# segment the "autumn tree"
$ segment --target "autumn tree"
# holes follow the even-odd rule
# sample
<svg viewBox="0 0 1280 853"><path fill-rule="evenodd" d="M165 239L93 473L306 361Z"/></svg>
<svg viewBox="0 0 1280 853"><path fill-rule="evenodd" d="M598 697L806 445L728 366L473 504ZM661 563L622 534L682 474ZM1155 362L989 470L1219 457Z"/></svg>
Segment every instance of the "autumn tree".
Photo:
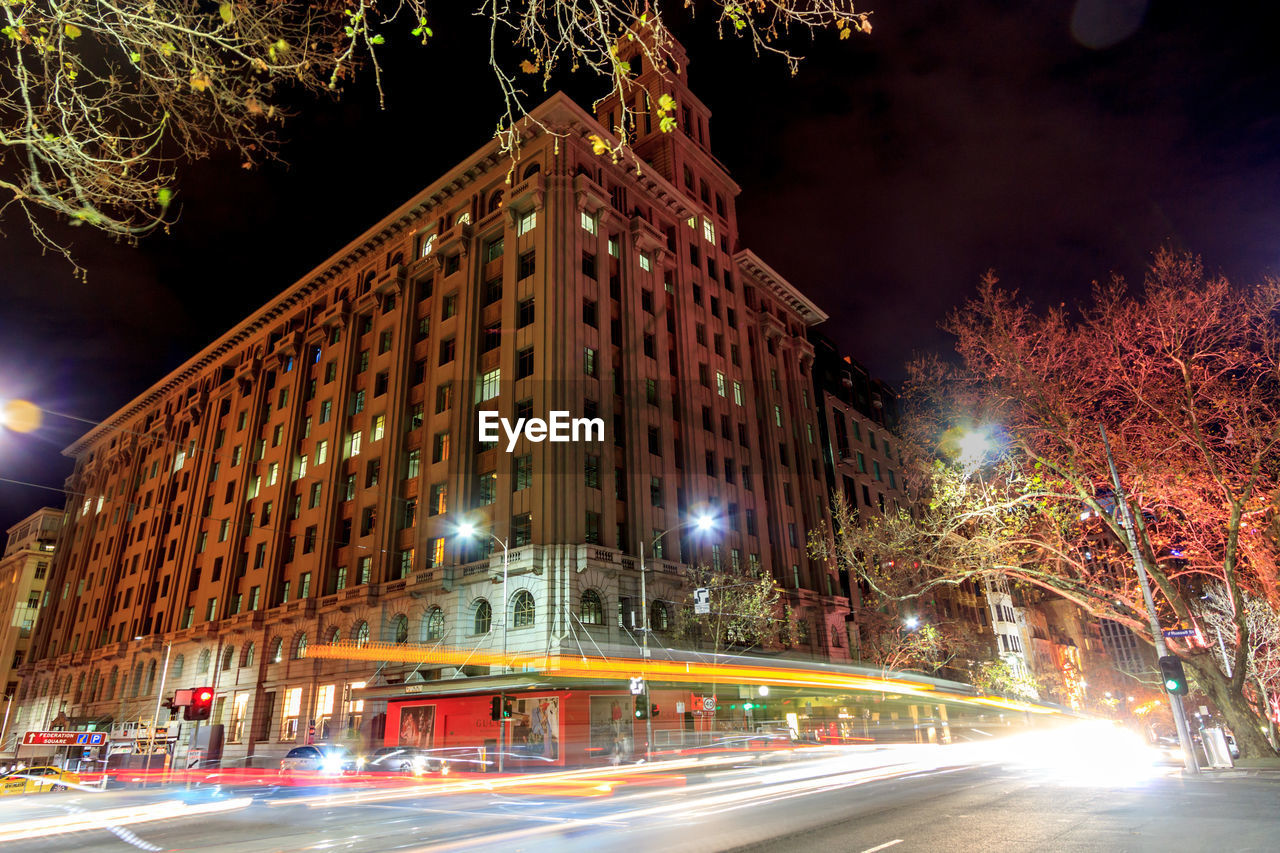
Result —
<svg viewBox="0 0 1280 853"><path fill-rule="evenodd" d="M1249 645L1244 656L1247 669L1245 689L1255 693L1255 701L1262 709L1273 709L1280 696L1280 614L1264 597L1245 592L1242 605L1248 629L1247 638ZM1207 586L1196 608L1207 643L1223 673L1228 675L1237 657L1240 634L1235 627L1236 609L1224 586L1216 583ZM1273 746L1278 743L1274 715L1267 714L1268 737Z"/></svg>
<svg viewBox="0 0 1280 853"><path fill-rule="evenodd" d="M943 584L996 575L1072 600L1097 617L1114 619L1153 643L1099 429L1105 425L1135 521L1135 537L1149 567L1161 625L1196 624L1199 598L1210 584L1225 589L1233 653L1229 677L1208 647L1172 639L1169 648L1183 659L1197 684L1223 711L1246 758L1275 754L1261 733L1264 711L1246 691L1252 631L1245 603L1253 597L1276 609L1276 508L1280 493L1280 326L1280 282L1271 279L1243 288L1206 272L1196 257L1164 251L1157 254L1141 288L1134 290L1119 278L1096 286L1087 305L1037 310L987 275L974 298L951 315L945 327L955 336L958 364L925 358L914 364L905 391L911 474L922 497L915 511L838 521L837 556L886 597L918 597ZM909 576L885 570L882 554L919 567ZM985 424L992 441L988 453L975 453L971 435Z"/></svg>
<svg viewBox="0 0 1280 853"><path fill-rule="evenodd" d="M131 239L171 222L177 197L175 169L180 160L202 158L219 149L230 149L249 167L276 154L287 97L340 92L359 70L373 75L381 96L382 54L391 38L400 34L426 45L452 34L435 32L430 0L324 0L315 4L260 0L113 2L106 0L6 0L0 10L0 222L19 214L42 244L71 255L46 226L59 219ZM502 96L497 132L505 150L515 154L530 91L548 87L557 69L585 70L602 76L616 94L629 92L636 70L618 51L621 40L633 40L646 64L679 75L660 5L637 0L482 0L473 10L487 22L488 43L474 46L486 54ZM788 32L871 32L868 14L854 10L851 0L751 0L690 0L684 6L714 18L722 32L746 39L757 53L775 53L794 71L799 58L785 45ZM605 148L625 147L632 116L624 113ZM657 105L663 130L673 130L675 103Z"/></svg>

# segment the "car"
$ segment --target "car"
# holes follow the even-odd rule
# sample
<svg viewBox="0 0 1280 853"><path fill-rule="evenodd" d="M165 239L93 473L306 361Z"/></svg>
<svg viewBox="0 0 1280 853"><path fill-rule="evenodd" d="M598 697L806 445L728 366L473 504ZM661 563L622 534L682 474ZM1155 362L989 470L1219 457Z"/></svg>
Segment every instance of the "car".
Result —
<svg viewBox="0 0 1280 853"><path fill-rule="evenodd" d="M379 748L365 758L360 766L365 772L404 773L419 775L441 769L442 761L421 748L405 746Z"/></svg>
<svg viewBox="0 0 1280 853"><path fill-rule="evenodd" d="M280 773L286 775L295 772L334 775L351 772L357 768L354 757L346 747L324 744L296 746L281 760Z"/></svg>
<svg viewBox="0 0 1280 853"><path fill-rule="evenodd" d="M78 774L51 766L36 766L10 772L0 777L0 795L67 791L69 786L82 784Z"/></svg>

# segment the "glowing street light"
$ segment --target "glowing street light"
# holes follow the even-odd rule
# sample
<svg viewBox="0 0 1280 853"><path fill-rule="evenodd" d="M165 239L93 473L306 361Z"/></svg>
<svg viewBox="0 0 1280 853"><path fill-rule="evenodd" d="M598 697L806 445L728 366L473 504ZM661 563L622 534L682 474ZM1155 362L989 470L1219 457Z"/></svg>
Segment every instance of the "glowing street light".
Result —
<svg viewBox="0 0 1280 853"><path fill-rule="evenodd" d="M504 671L507 667L508 603L508 582L509 542L488 531L488 535L502 547L503 553L502 567L503 571L502 614L502 655ZM456 525L456 533L459 538L471 541L481 537L484 533L473 521L465 520ZM498 754L499 772L504 772L505 728L505 717L499 719L500 733Z"/></svg>
<svg viewBox="0 0 1280 853"><path fill-rule="evenodd" d="M19 433L31 433L40 427L43 419L43 414L41 409L28 401L19 399L14 399L0 403L0 426Z"/></svg>
<svg viewBox="0 0 1280 853"><path fill-rule="evenodd" d="M966 469L980 465L984 458L994 448L995 444L990 425L978 428L965 430L959 435L956 443L959 461Z"/></svg>
<svg viewBox="0 0 1280 853"><path fill-rule="evenodd" d="M708 512L701 512L696 517L662 531L652 539L648 550L655 550L660 542L667 534L680 529L691 527L702 534L716 529L719 520ZM650 655L648 645L650 630L650 615L647 601L646 578L646 550L643 546L640 553L641 601L643 628L642 645L642 659L647 662ZM646 713L646 760L651 759L652 742L653 738L651 714ZM649 709L649 689L647 678L645 682L645 697L646 709Z"/></svg>
<svg viewBox="0 0 1280 853"><path fill-rule="evenodd" d="M919 616L913 615L906 618L903 623L908 629L913 630L920 626L920 621Z"/></svg>

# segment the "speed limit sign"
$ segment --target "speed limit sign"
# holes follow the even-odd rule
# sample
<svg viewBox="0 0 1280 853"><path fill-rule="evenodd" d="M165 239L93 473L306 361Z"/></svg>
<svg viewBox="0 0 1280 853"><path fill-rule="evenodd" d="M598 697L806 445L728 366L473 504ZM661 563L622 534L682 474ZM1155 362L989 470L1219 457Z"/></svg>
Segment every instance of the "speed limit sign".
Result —
<svg viewBox="0 0 1280 853"><path fill-rule="evenodd" d="M709 712L714 712L716 709L716 701L714 696L703 697L703 710Z"/></svg>

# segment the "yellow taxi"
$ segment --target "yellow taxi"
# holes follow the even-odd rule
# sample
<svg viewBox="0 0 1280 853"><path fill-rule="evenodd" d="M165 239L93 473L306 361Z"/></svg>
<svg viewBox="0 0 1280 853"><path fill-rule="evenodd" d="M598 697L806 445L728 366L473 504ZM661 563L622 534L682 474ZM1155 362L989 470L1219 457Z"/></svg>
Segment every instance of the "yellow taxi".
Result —
<svg viewBox="0 0 1280 853"><path fill-rule="evenodd" d="M0 777L0 796L5 795L65 791L69 785L79 785L81 781L77 774L50 766L36 766L13 771Z"/></svg>

